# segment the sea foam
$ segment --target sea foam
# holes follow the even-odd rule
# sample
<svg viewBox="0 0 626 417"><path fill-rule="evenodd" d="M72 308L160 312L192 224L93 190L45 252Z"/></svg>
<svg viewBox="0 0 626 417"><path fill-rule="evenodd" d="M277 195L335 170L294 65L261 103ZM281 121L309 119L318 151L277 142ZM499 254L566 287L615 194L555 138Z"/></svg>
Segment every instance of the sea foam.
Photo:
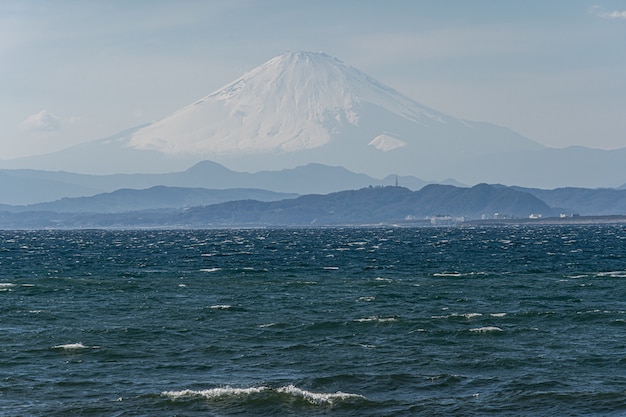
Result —
<svg viewBox="0 0 626 417"><path fill-rule="evenodd" d="M339 391L332 393L317 393L305 390L303 390L292 385L278 388L277 391L283 393L302 398L314 404L322 405L323 404L333 404L336 400L359 399L364 399L364 397L358 394L346 393Z"/></svg>
<svg viewBox="0 0 626 417"><path fill-rule="evenodd" d="M502 332L502 329L498 327L494 326L484 326L486 327L474 328L470 329L471 332L481 333L498 332Z"/></svg>
<svg viewBox="0 0 626 417"><path fill-rule="evenodd" d="M231 308L231 305L224 304L220 304L218 305L212 305L211 304L210 309L219 310L226 310Z"/></svg>
<svg viewBox="0 0 626 417"><path fill-rule="evenodd" d="M370 316L370 317L354 319L353 321L356 322L391 322L396 321L398 320L394 317L388 317Z"/></svg>
<svg viewBox="0 0 626 417"><path fill-rule="evenodd" d="M162 392L161 395L169 398L173 400L176 400L188 398L200 397L208 399L218 399L224 397L239 396L257 394L267 390L267 387L236 388L234 388L228 386L222 387L205 390L195 390L167 391Z"/></svg>
<svg viewBox="0 0 626 417"><path fill-rule="evenodd" d="M257 395L263 393L276 393L302 399L314 405L331 405L338 401L353 399L365 399L362 395L343 392L339 391L332 393L321 393L304 390L295 386L290 384L290 385L274 388L264 386L258 387L240 388L236 388L228 386L202 390L162 391L161 395L172 400L179 400L191 398L201 398L217 400L232 397Z"/></svg>
<svg viewBox="0 0 626 417"><path fill-rule="evenodd" d="M85 349L96 349L100 347L98 346L87 346L80 342L76 343L74 343L58 345L54 346L53 349L60 349L68 351L73 351Z"/></svg>
<svg viewBox="0 0 626 417"><path fill-rule="evenodd" d="M601 272L597 273L598 278L599 277L603 277L622 278L626 278L626 271L610 271L606 272Z"/></svg>

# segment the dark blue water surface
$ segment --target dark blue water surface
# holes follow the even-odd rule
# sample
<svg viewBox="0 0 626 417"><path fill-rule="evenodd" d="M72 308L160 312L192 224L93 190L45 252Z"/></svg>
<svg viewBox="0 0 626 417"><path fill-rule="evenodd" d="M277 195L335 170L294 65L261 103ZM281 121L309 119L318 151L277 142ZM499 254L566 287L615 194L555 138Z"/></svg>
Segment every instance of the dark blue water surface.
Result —
<svg viewBox="0 0 626 417"><path fill-rule="evenodd" d="M405 415L428 416L531 415L626 415L626 231L623 226L563 226L553 227L451 228L370 228L153 231L0 231L0 416L64 416Z"/></svg>

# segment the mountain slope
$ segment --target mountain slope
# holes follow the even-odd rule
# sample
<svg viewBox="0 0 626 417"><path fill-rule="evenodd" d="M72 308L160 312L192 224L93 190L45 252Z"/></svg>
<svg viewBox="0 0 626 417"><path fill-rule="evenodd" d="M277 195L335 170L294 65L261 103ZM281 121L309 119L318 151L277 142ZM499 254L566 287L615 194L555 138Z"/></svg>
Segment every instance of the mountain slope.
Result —
<svg viewBox="0 0 626 417"><path fill-rule="evenodd" d="M260 201L273 201L297 197L296 194L277 193L259 189L237 189L219 190L200 188L191 188L156 186L146 189L139 190L133 189L122 189L109 193L98 194L90 197L66 198L55 201L14 208L10 211L51 211L59 213L118 213L132 211L161 209L168 208L181 208L216 204L230 201L252 199Z"/></svg>
<svg viewBox="0 0 626 417"><path fill-rule="evenodd" d="M548 204L555 209L565 214L596 215L622 215L626 214L626 190L616 189L596 189L576 188L572 187L549 190L514 187L517 190L532 194Z"/></svg>

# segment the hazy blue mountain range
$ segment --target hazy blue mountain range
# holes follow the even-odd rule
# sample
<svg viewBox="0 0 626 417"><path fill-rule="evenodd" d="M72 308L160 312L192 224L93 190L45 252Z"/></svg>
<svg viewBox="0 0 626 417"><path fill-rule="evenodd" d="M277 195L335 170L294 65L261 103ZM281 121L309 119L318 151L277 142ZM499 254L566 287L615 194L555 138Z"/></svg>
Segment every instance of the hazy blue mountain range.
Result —
<svg viewBox="0 0 626 417"><path fill-rule="evenodd" d="M497 213L509 213L513 216L527 217L533 213L549 215L553 212L547 205L532 195L511 189L500 189L483 184L470 188L464 188L442 185L429 185L418 191L412 191L402 187L376 187L333 193L326 195L307 195L295 199L272 202L238 201L190 209L185 216L195 223L219 226L230 225L299 225L370 224L415 221L424 219L431 216L447 216L479 218Z"/></svg>
<svg viewBox="0 0 626 417"><path fill-rule="evenodd" d="M362 188L358 190L343 191L324 195L314 194L276 201L240 200L183 209L162 209L142 210L119 213L87 213L42 211L0 212L0 228L50 228L119 227L226 227L259 226L348 225L421 221L430 216L448 216L478 218L496 213L516 217L527 217L531 214L552 215L553 211L547 204L531 194L511 188L481 184L470 188L465 188L446 185L429 185L417 191L395 186Z"/></svg>
<svg viewBox="0 0 626 417"><path fill-rule="evenodd" d="M22 206L3 206L4 210L14 212L37 211L45 211L61 213L116 213L145 210L175 208L183 208L208 205L231 201L241 200L274 201L298 197L297 194L280 193L257 189L230 189L220 190L201 188L194 188L155 186L147 189L122 189L109 193L104 193L89 197L63 198L59 200Z"/></svg>
<svg viewBox="0 0 626 417"><path fill-rule="evenodd" d="M295 169L272 172L268 171L252 174L231 171L216 163L202 162L184 172L167 174L155 174L99 176L27 170L19 171L0 171L0 185L5 201L24 199L50 198L50 201L27 204L0 204L0 211L12 213L46 211L58 213L117 213L133 211L187 208L241 200L272 201L295 198L300 194L286 191L308 189L307 194L328 194L337 190L357 190L361 188L378 187L395 183L396 178L392 176L381 181L340 168L313 164ZM626 189L608 189L560 188L551 190L495 185L477 193L484 186L471 188L451 186L423 187L425 183L415 178L402 177L397 180L400 185L411 183L415 190L422 190L420 205L431 215L442 213L469 216L475 215L478 210L467 210L473 204L484 210L482 201L470 201L480 197L489 202L494 199L484 191L498 188L501 195L512 190L534 196L551 208L553 214L606 215L626 214ZM516 209L499 210L494 206L492 212L518 217L520 212ZM86 196L74 197L52 198L56 195L69 195L73 193ZM110 192L96 193L99 189L120 187ZM273 186L281 191L266 190L260 187ZM232 186L232 188L208 188L211 186ZM507 196L510 200L524 209L517 201ZM171 186L155 185L160 183L175 184ZM372 205L368 205L368 210L378 210ZM449 194L456 197L448 201ZM383 204L383 210L389 209ZM536 212L544 213L543 209Z"/></svg>
<svg viewBox="0 0 626 417"><path fill-rule="evenodd" d="M356 189L374 185L394 185L397 177L392 175L382 179L376 179L363 174L358 174L343 168L312 164L285 170L250 173L232 171L219 164L208 161L203 161L184 171L160 174L131 174L97 175L80 174L58 171L22 170L0 170L0 204L22 205L53 201L66 197L92 196L125 188L142 189L161 185L171 187L196 187L214 189L247 188L270 190L275 192L305 194L318 193L322 194L349 189ZM415 191L428 183L414 177L398 177L398 183Z"/></svg>
<svg viewBox="0 0 626 417"><path fill-rule="evenodd" d="M570 186L593 188L619 186L626 183L626 149L604 150L576 147L561 149L549 148L508 129L488 123L458 119L417 102L341 61L322 53L294 52L277 56L214 92L154 122L131 128L113 136L85 143L54 153L0 162L0 168L59 170L96 174L179 172L201 160L212 160L238 172L278 171L312 163L341 167L377 178L395 174L438 181L451 177L465 184L496 183L546 189ZM172 186L206 186L201 184L160 183ZM306 193L314 190L282 189L280 191ZM321 193L334 191L318 187ZM159 183L140 184L145 188ZM100 187L96 192L113 191ZM90 183L83 183L86 188L95 187Z"/></svg>
<svg viewBox="0 0 626 417"><path fill-rule="evenodd" d="M512 187L518 190L532 194L545 202L555 210L565 214L576 214L588 216L607 215L622 215L626 214L626 190L622 189L595 189L577 188L571 187L548 190L517 187Z"/></svg>

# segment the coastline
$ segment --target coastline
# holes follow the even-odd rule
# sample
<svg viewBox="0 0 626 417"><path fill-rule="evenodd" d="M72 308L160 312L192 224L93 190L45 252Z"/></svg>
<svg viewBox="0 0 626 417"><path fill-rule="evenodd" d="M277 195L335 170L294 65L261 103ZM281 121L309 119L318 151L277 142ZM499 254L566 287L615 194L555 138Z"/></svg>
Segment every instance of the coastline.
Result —
<svg viewBox="0 0 626 417"><path fill-rule="evenodd" d="M459 223L460 226L487 226L491 225L495 226L502 225L581 225L608 224L626 224L626 215L602 215L600 216L579 216L557 217L533 218L507 219L491 219L469 220Z"/></svg>

